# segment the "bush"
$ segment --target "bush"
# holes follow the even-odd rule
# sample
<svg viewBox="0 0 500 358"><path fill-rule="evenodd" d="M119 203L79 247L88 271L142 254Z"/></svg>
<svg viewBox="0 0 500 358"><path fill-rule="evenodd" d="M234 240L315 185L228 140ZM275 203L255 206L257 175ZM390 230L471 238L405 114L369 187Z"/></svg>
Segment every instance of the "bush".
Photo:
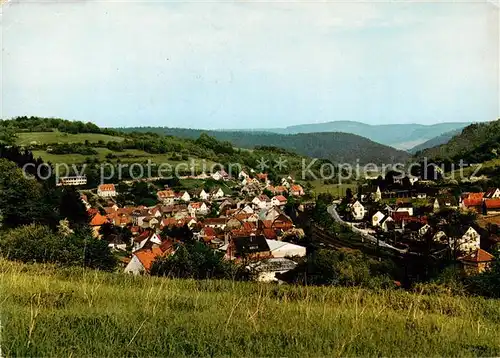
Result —
<svg viewBox="0 0 500 358"><path fill-rule="evenodd" d="M11 260L26 262L53 263L59 264L65 266L84 266L92 268L110 271L115 267L116 261L108 247L107 242L95 239L91 234L90 230L80 230L74 233L67 235L56 234L49 227L41 225L33 224L6 231L0 239L0 251L1 255Z"/></svg>
<svg viewBox="0 0 500 358"><path fill-rule="evenodd" d="M162 276L168 276L182 278L207 279L208 278L234 278L237 269L233 263L224 259L223 254L212 249L200 242L189 242L178 246L176 252L170 256L157 258L153 263L151 270L151 275Z"/></svg>

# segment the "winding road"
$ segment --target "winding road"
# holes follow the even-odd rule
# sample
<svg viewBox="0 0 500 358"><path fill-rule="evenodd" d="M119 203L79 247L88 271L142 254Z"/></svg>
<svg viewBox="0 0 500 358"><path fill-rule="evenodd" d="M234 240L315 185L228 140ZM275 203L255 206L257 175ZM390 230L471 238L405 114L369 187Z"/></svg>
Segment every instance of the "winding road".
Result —
<svg viewBox="0 0 500 358"><path fill-rule="evenodd" d="M351 227L352 231L359 233L363 237L376 245L386 248L399 252L400 254L404 254L408 252L408 250L400 249L393 246L389 244L382 240L378 239L364 230L358 228L351 223L343 220L339 215L336 209L336 204L331 204L333 205L328 206L327 210L334 220L340 223Z"/></svg>

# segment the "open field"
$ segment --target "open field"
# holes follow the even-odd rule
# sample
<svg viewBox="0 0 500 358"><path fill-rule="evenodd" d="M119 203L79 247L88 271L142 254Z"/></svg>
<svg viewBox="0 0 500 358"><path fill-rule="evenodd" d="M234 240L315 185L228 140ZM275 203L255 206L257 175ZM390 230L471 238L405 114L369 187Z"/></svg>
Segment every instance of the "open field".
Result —
<svg viewBox="0 0 500 358"><path fill-rule="evenodd" d="M336 197L344 197L348 188L350 188L354 193L357 189L357 184L324 184L324 180L316 180L311 182L315 194L329 193Z"/></svg>
<svg viewBox="0 0 500 358"><path fill-rule="evenodd" d="M61 143L82 143L87 140L90 142L97 142L101 140L105 142L114 141L121 142L125 138L96 133L86 133L72 134L57 131L53 132L23 132L17 133L16 145L28 145L34 141L38 144Z"/></svg>
<svg viewBox="0 0 500 358"><path fill-rule="evenodd" d="M371 291L354 288L299 287L225 281L193 281L131 276L73 269L57 269L51 266L13 264L0 260L0 292L2 327L2 351L5 356L233 356L357 356L366 355L389 356L500 356L500 301L485 299L412 294L402 291Z"/></svg>
<svg viewBox="0 0 500 358"><path fill-rule="evenodd" d="M191 160L193 159L197 169L201 169L204 163L208 170L213 163L208 160L203 161L202 159L197 158L191 158L187 161L171 160L171 154L151 154L141 150L133 149L126 149L121 152L117 152L104 148L93 148L99 153L96 155L68 154L54 154L39 150L32 151L35 157L41 157L45 162L73 164L80 164L85 162L87 158L97 158L101 161L107 161L106 157L109 153L114 155L117 157L110 160L115 163L118 157L122 163L143 163L148 161L149 159L156 164L167 163L174 165L178 164L182 162L191 165Z"/></svg>

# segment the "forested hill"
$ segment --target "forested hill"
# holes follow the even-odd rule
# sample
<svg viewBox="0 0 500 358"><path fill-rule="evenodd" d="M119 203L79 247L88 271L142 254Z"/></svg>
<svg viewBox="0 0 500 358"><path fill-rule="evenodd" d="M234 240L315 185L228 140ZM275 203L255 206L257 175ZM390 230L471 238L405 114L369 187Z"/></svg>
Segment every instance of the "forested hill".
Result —
<svg viewBox="0 0 500 358"><path fill-rule="evenodd" d="M500 158L500 119L495 121L484 123L478 123L467 126L462 132L454 137L445 144L441 145L421 151L416 154L420 158L425 157L440 160L448 159L454 161L462 159L467 162L474 163L479 163L494 159Z"/></svg>
<svg viewBox="0 0 500 358"><path fill-rule="evenodd" d="M368 139L354 134L337 132L303 133L290 135L273 133L259 132L215 131L206 131L195 129L172 128L162 127L135 127L133 128L120 128L119 131L130 132L150 132L193 139L199 137L201 133L205 133L222 141L228 141L237 147L246 148L253 148L257 146L277 146L307 156L327 159L339 163L355 163L358 159L361 164L370 163L380 164L385 163L405 162L409 157L408 153L372 141Z"/></svg>
<svg viewBox="0 0 500 358"><path fill-rule="evenodd" d="M413 154L423 150L431 148L448 143L454 136L458 135L462 132L463 128L462 129L458 129L448 132L445 133L433 138L408 150L408 152L413 153Z"/></svg>

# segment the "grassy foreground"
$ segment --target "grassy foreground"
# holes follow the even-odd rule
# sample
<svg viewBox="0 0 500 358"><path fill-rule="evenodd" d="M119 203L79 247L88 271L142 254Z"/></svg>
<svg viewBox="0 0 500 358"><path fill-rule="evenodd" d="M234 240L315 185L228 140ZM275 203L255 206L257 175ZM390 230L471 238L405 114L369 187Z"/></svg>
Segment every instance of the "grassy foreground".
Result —
<svg viewBox="0 0 500 358"><path fill-rule="evenodd" d="M412 355L500 356L500 301L481 299L411 294L401 291L377 292L354 288L327 288L282 286L224 281L196 281L138 277L81 270L58 269L50 266L15 264L0 260L1 346L4 356L207 356L217 355L256 356L355 356L363 355L406 356Z"/></svg>

